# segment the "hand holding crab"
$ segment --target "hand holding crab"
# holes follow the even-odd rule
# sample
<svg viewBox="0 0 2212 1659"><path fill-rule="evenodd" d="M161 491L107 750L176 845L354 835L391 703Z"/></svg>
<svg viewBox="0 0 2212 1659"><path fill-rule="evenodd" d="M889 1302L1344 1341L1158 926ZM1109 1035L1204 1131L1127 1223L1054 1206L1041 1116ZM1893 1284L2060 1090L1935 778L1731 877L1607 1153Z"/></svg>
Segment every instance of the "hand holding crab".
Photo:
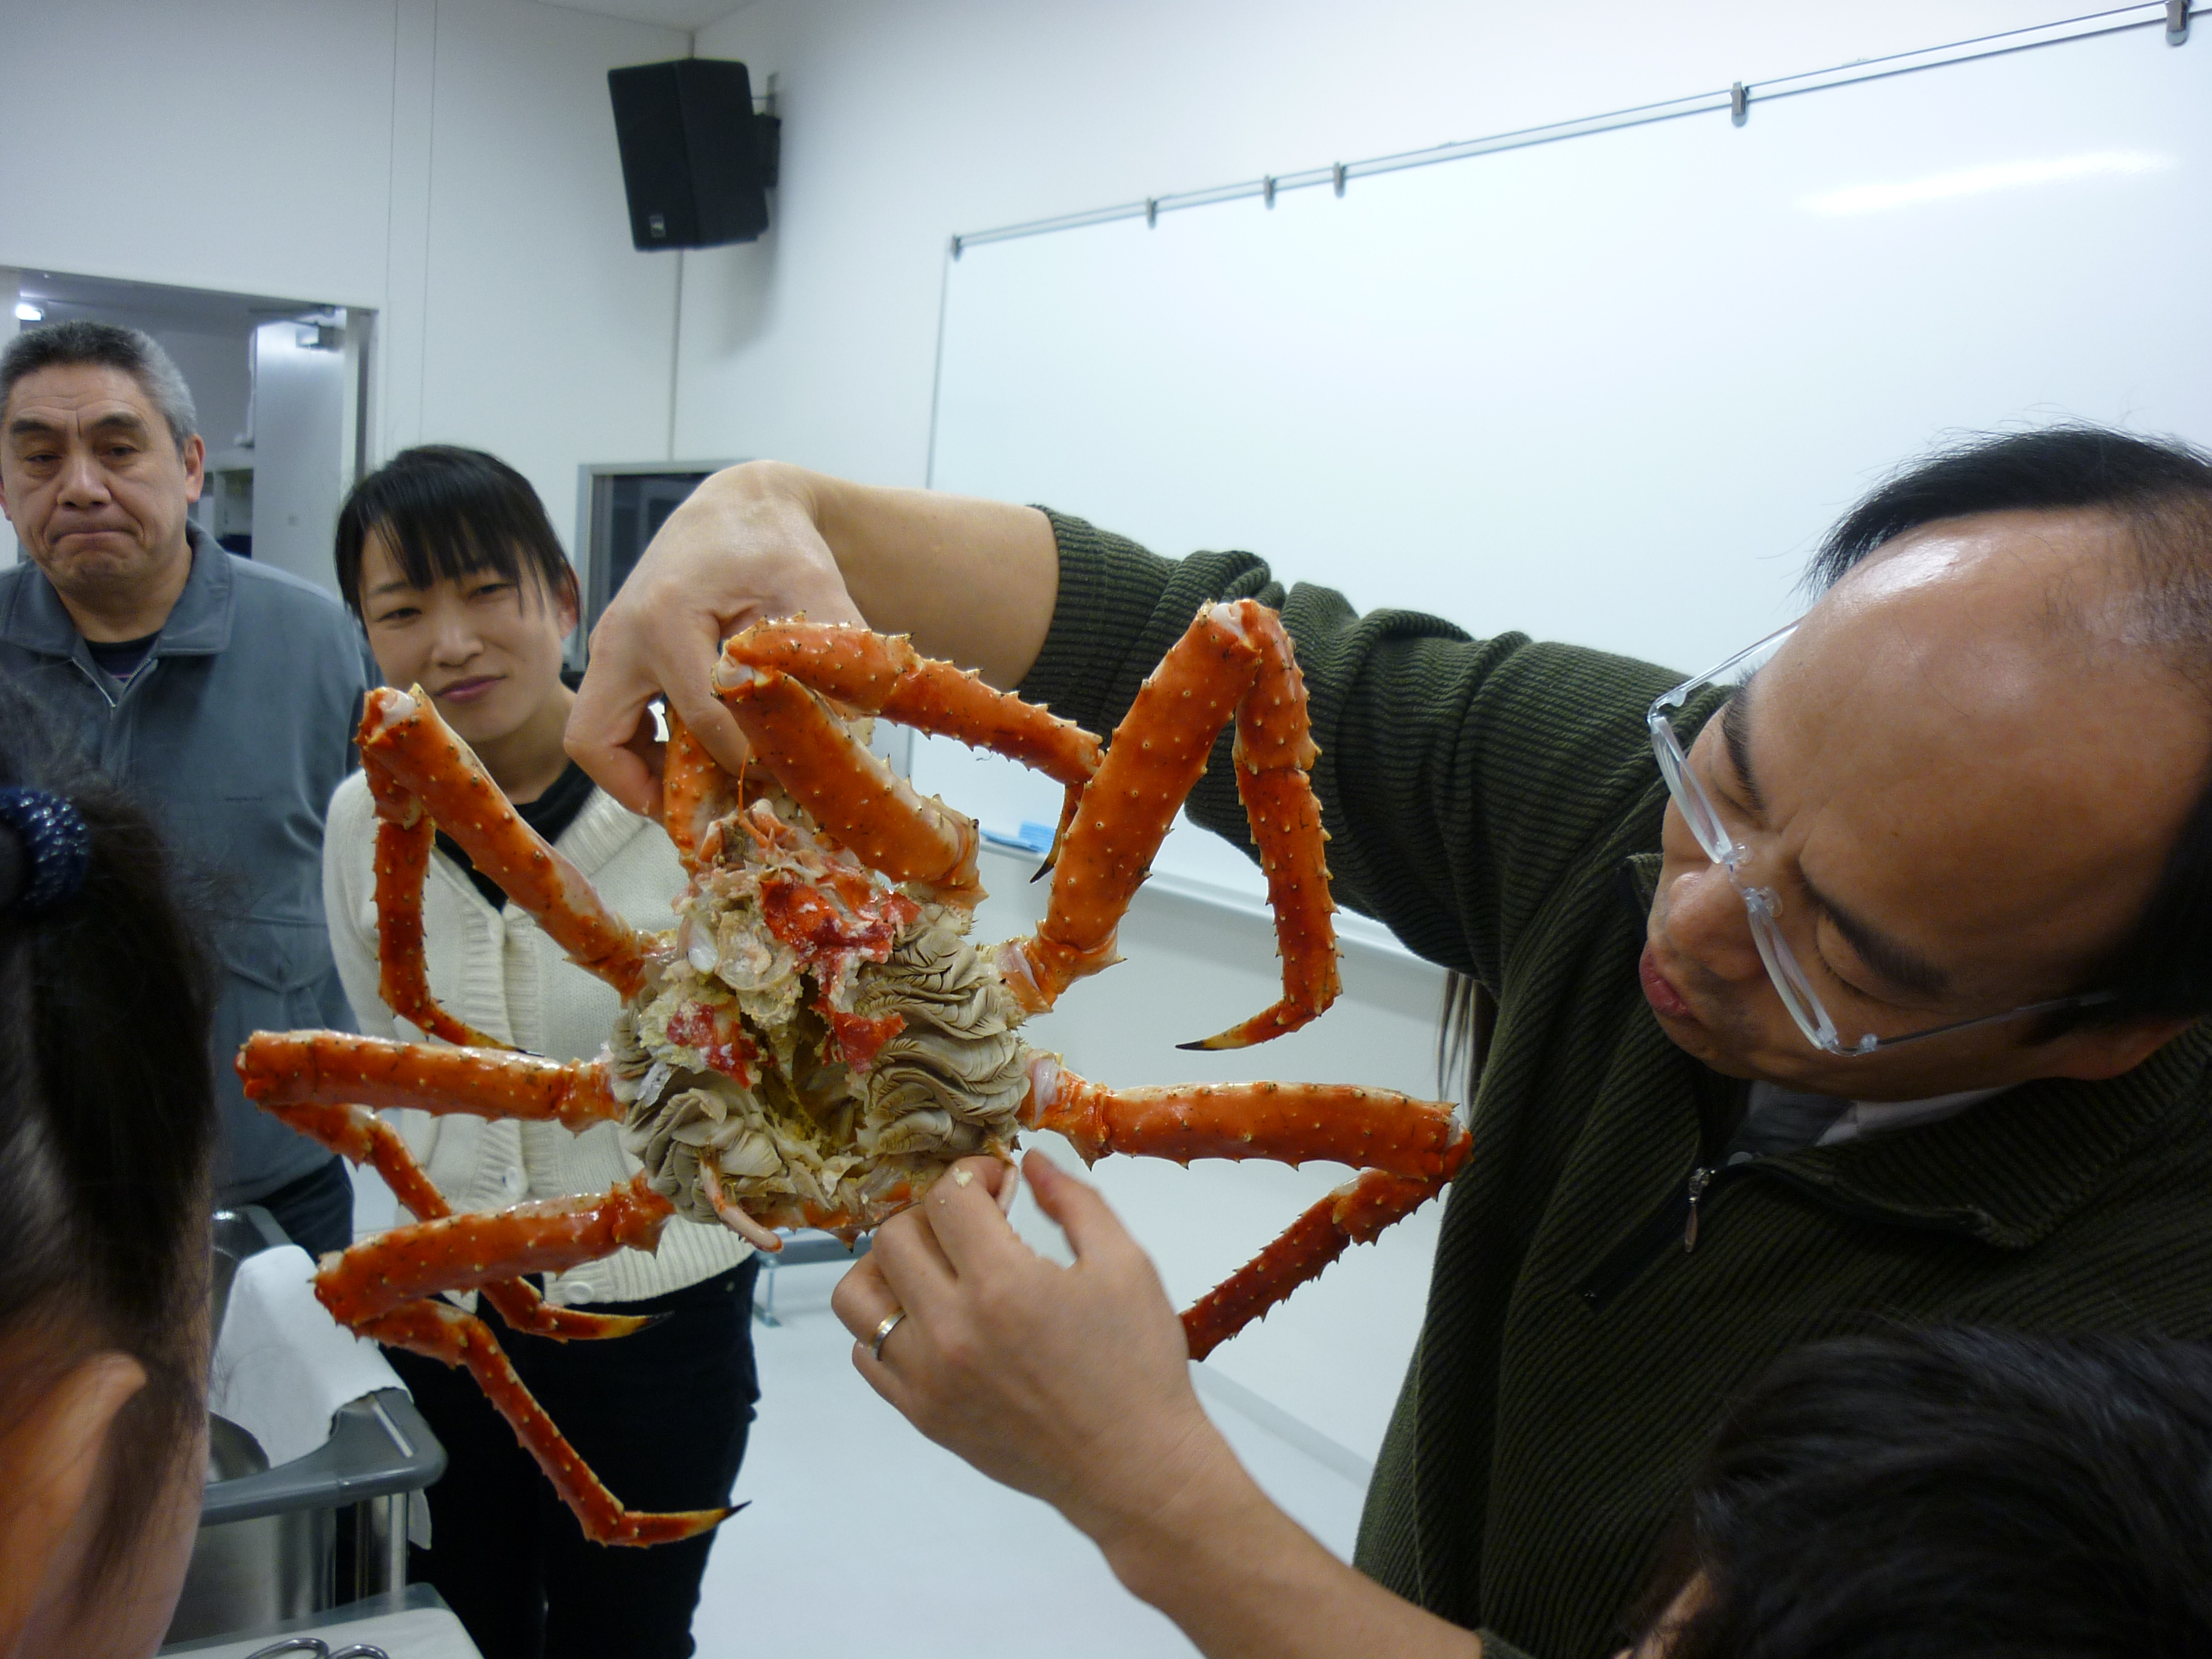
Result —
<svg viewBox="0 0 2212 1659"><path fill-rule="evenodd" d="M368 1335L470 1368L598 1541L646 1544L696 1534L726 1512L631 1513L586 1468L515 1376L484 1327L436 1292L478 1287L516 1328L569 1340L621 1336L635 1323L544 1306L521 1278L654 1242L671 1215L719 1220L771 1250L777 1226L813 1225L853 1235L896 1216L963 1157L1008 1158L1021 1127L1058 1130L1083 1153L1339 1160L1363 1171L1182 1316L1188 1353L1200 1358L1357 1242L1370 1238L1442 1188L1466 1154L1468 1133L1445 1107L1356 1086L1261 1083L1115 1091L1076 1077L1019 1038L1021 1022L1115 959L1115 927L1224 726L1236 722L1236 778L1269 882L1283 963L1283 995L1272 1007L1193 1048L1239 1048L1298 1027L1336 995L1335 949L1302 682L1275 615L1249 600L1205 606L1139 694L1109 744L889 637L805 620L757 623L726 642L714 683L757 758L744 776L725 775L677 720L664 778L663 819L691 875L671 932L641 935L610 913L568 862L530 831L424 699L372 692L360 744L379 811L377 893L386 1002L445 1047L386 1042L331 1033L256 1033L238 1062L251 1096L289 1122L380 1171L418 1220L325 1262L317 1291L339 1318ZM622 992L625 1008L600 1060L567 1066L501 1048L438 1007L422 969L420 886L436 827L445 828L579 963ZM1066 787L1048 913L1034 936L980 951L965 936L978 885L973 823L892 775L850 732L830 703L1014 756ZM523 1205L497 1215L453 1215L372 1107L397 1106L584 1124L618 1118L644 1172L602 1197Z"/></svg>

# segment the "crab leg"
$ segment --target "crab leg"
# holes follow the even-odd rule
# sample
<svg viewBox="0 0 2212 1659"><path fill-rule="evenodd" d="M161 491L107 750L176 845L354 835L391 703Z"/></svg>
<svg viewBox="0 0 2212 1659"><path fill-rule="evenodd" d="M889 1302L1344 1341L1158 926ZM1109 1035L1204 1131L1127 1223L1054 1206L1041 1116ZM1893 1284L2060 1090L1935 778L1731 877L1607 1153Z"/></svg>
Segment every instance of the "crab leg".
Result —
<svg viewBox="0 0 2212 1659"><path fill-rule="evenodd" d="M1182 804L1203 772L1215 738L1233 716L1237 781L1274 906L1285 994L1271 1008L1195 1047L1237 1048L1298 1028L1328 1006L1339 989L1320 811L1306 774L1314 757L1303 689L1287 637L1273 611L1246 599L1206 606L1142 686L1085 793L1059 860L1047 916L1034 937L1002 946L998 964L1010 988L1033 1009L1048 1008L1071 982L1114 963L1115 931Z"/></svg>
<svg viewBox="0 0 2212 1659"><path fill-rule="evenodd" d="M422 906L423 885L434 842L435 824L419 800L393 777L379 757L366 756L363 769L379 818L374 859L374 901L379 916L380 995L396 1015L410 1021L426 1034L459 1045L503 1048L510 1047L449 1015L434 998L428 983Z"/></svg>
<svg viewBox="0 0 2212 1659"><path fill-rule="evenodd" d="M995 690L973 672L920 654L905 635L884 635L851 624L810 623L802 617L756 623L726 643L724 663L777 670L843 705L1007 757L1079 791L1098 769L1102 746L1092 734L1010 694Z"/></svg>
<svg viewBox="0 0 2212 1659"><path fill-rule="evenodd" d="M856 738L804 684L774 668L757 668L732 656L726 648L714 682L762 762L822 825L867 865L896 881L916 883L947 901L970 907L984 896L976 872L977 833L972 822L934 799L924 799Z"/></svg>
<svg viewBox="0 0 2212 1659"><path fill-rule="evenodd" d="M468 853L477 867L492 877L576 962L628 997L637 990L644 975L644 944L637 932L609 909L578 870L521 819L469 748L444 722L418 687L412 695L381 687L370 691L357 742L366 763L374 757Z"/></svg>
<svg viewBox="0 0 2212 1659"><path fill-rule="evenodd" d="M1101 744L1091 733L1037 707L988 685L975 673L920 654L905 635L884 635L853 625L814 623L800 618L757 623L726 643L724 667L733 678L739 665L779 671L843 705L1006 756L1061 783L1067 791L1047 868L1052 866L1078 808L1083 788L1101 764Z"/></svg>
<svg viewBox="0 0 2212 1659"><path fill-rule="evenodd" d="M1351 1243L1369 1242L1434 1195L1455 1176L1468 1154L1472 1137L1449 1105L1359 1086L1269 1083L1109 1090L1065 1071L1048 1055L1030 1060L1030 1090L1020 1112L1024 1125L1066 1135L1087 1163L1110 1152L1153 1156L1186 1164L1193 1158L1267 1158L1296 1165L1311 1158L1351 1164L1362 1173L1311 1207L1260 1255L1194 1304L1183 1316L1192 1358L1200 1358L1322 1271Z"/></svg>
<svg viewBox="0 0 2212 1659"><path fill-rule="evenodd" d="M1445 1182L1441 1178L1413 1179L1369 1169L1313 1206L1254 1260L1203 1297L1182 1316L1191 1358L1201 1359L1327 1267L1352 1243L1370 1242L1435 1195Z"/></svg>
<svg viewBox="0 0 2212 1659"><path fill-rule="evenodd" d="M1297 1165L1310 1160L1333 1161L1417 1180L1447 1180L1464 1154L1468 1135L1449 1105L1358 1085L1267 1082L1109 1089L1063 1069L1048 1055L1030 1060L1030 1088L1019 1113L1024 1127L1057 1132L1069 1139L1087 1163L1115 1153L1163 1158L1185 1165L1194 1158L1261 1158Z"/></svg>
<svg viewBox="0 0 2212 1659"><path fill-rule="evenodd" d="M250 1035L234 1062L247 1096L267 1109L289 1104L359 1103L372 1107L410 1107L434 1112L459 1112L486 1117L556 1121L574 1131L624 1115L625 1105L613 1096L605 1060L565 1064L518 1052L416 1045L331 1031L264 1032Z"/></svg>
<svg viewBox="0 0 2212 1659"><path fill-rule="evenodd" d="M739 805L731 775L724 772L680 717L672 708L665 713L669 736L663 763L662 814L664 825L687 872L696 870L702 840L711 824Z"/></svg>
<svg viewBox="0 0 2212 1659"><path fill-rule="evenodd" d="M356 1163L374 1166L395 1196L420 1222L439 1219L453 1213L450 1206L426 1176L398 1133L368 1108L353 1103L264 1104L279 1120ZM557 1340L600 1340L628 1335L653 1322L647 1316L589 1314L550 1305L527 1281L514 1279L483 1284L480 1291L512 1328Z"/></svg>
<svg viewBox="0 0 2212 1659"><path fill-rule="evenodd" d="M647 1546L678 1540L709 1530L734 1511L727 1508L667 1513L632 1512L625 1509L582 1460L521 1381L489 1328L471 1316L441 1302L419 1300L403 1304L362 1326L362 1334L447 1364L465 1366L577 1518L585 1535L597 1544Z"/></svg>
<svg viewBox="0 0 2212 1659"><path fill-rule="evenodd" d="M392 1229L353 1245L317 1273L316 1296L340 1322L356 1328L416 1297L446 1291L471 1289L533 1273L556 1272L604 1257L623 1247L653 1250L674 1206L648 1187L642 1174L600 1194L534 1200L489 1213L465 1212Z"/></svg>

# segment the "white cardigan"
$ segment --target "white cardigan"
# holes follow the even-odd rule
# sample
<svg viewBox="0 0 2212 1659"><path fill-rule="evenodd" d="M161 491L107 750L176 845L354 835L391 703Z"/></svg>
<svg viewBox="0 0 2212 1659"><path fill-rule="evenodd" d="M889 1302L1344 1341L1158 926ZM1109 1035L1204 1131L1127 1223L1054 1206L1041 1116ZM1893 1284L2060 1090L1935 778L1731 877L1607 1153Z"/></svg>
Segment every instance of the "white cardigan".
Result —
<svg viewBox="0 0 2212 1659"><path fill-rule="evenodd" d="M607 1040L620 1003L611 987L573 964L526 912L511 903L495 911L453 861L439 853L429 861L422 902L429 987L441 1003L459 1019L529 1051L558 1060L591 1059ZM556 1125L402 1109L390 1115L437 1188L458 1211L495 1211L522 1200L605 1191L641 1167L621 1147L618 1126L606 1122L576 1134ZM362 1032L421 1042L423 1033L395 1016L380 997L374 884L375 812L363 775L356 770L331 798L324 846L324 890L335 957ZM684 874L665 833L596 788L557 844L615 911L639 927L665 927ZM750 1255L750 1247L726 1230L672 1218L653 1254L628 1249L550 1279L546 1298L564 1306L651 1298L721 1273Z"/></svg>

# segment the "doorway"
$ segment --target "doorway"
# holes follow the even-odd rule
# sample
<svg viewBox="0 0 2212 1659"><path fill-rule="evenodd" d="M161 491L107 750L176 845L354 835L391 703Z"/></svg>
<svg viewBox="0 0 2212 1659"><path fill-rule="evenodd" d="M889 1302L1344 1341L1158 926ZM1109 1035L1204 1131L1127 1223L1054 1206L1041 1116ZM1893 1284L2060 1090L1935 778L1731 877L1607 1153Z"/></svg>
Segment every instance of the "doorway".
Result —
<svg viewBox="0 0 2212 1659"><path fill-rule="evenodd" d="M153 337L174 360L192 392L207 455L205 481L191 519L229 551L290 572L336 595L332 541L338 505L365 465L367 371L374 313L301 299L223 292L25 269L0 271L0 292L13 291L13 319L0 329L24 330L57 320L100 320L137 328ZM0 541L10 562L21 555L10 532Z"/></svg>

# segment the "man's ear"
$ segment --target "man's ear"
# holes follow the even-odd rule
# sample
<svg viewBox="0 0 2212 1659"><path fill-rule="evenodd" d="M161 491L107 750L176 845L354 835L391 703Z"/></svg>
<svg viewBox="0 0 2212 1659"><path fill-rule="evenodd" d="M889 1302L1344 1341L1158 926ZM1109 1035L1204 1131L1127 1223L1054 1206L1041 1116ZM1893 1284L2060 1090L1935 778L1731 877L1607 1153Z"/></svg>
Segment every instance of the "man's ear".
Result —
<svg viewBox="0 0 2212 1659"><path fill-rule="evenodd" d="M2052 1063L2044 1074L2087 1081L2101 1081L2131 1070L2197 1023L2193 1017L2144 1018L2113 1024L2082 1027L2054 1039L2051 1046Z"/></svg>
<svg viewBox="0 0 2212 1659"><path fill-rule="evenodd" d="M188 438L183 448L181 456L186 477L186 499L189 503L199 501L203 489L204 478L205 447L203 438L197 433Z"/></svg>
<svg viewBox="0 0 2212 1659"><path fill-rule="evenodd" d="M146 1372L136 1358L106 1351L82 1360L46 1388L27 1413L0 1431L0 1659L15 1659L40 1615L73 1600L103 1493L98 1479L115 1415L147 1382Z"/></svg>

